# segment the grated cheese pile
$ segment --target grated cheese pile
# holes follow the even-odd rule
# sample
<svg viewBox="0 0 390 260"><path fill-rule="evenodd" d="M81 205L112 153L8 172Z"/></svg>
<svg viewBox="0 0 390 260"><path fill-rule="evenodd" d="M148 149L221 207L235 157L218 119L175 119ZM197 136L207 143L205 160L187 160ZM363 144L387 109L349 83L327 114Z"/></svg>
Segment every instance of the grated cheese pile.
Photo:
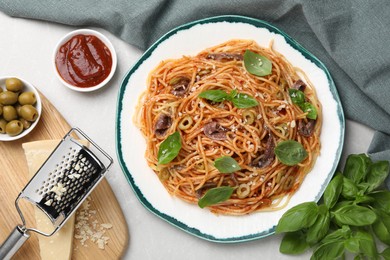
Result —
<svg viewBox="0 0 390 260"><path fill-rule="evenodd" d="M89 196L86 201L82 204L76 215L75 233L74 238L80 241L81 245L87 247L86 241L89 240L96 244L101 249L105 249L105 247L108 243L109 237L105 235L106 231L112 228L112 224L106 223L100 224L96 219L96 210L90 209L90 202L91 198Z"/></svg>

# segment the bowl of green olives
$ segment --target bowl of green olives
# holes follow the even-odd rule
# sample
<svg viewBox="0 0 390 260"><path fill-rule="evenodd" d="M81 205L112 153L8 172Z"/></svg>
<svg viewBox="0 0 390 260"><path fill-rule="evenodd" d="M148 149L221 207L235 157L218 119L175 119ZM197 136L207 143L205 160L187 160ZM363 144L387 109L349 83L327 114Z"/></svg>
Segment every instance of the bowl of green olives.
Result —
<svg viewBox="0 0 390 260"><path fill-rule="evenodd" d="M42 109L41 99L37 90L32 84L20 78L11 76L0 77L0 141L12 141L23 137L32 131L39 121Z"/></svg>

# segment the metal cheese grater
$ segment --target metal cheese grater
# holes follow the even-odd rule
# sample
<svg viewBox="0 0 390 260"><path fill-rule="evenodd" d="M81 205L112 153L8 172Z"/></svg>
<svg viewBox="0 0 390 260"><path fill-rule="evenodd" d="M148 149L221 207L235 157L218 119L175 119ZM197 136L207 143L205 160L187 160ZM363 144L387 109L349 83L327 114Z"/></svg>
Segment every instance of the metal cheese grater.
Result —
<svg viewBox="0 0 390 260"><path fill-rule="evenodd" d="M78 128L72 128L65 136L49 157L17 197L15 201L15 205L23 224L16 227L0 247L0 259L10 259L19 249L30 236L29 232L32 231L45 236L51 236L59 230L87 197L93 189L102 179L113 162L112 158L98 146ZM48 218L52 222L54 230L49 234L34 228L27 227L23 214L19 205L20 199L24 199L43 211ZM76 134L80 134L84 138L91 144L88 148L78 141Z"/></svg>

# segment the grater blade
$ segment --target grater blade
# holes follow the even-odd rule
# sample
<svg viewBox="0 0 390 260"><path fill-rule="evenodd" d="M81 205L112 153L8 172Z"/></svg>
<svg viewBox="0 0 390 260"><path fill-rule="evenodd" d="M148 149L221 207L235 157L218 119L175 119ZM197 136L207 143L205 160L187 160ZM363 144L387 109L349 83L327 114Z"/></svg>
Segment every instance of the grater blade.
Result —
<svg viewBox="0 0 390 260"><path fill-rule="evenodd" d="M18 211L21 216L24 225L26 224L18 203L20 199L25 199L37 207L45 213L53 225L54 230L50 235L33 228L26 228L29 230L34 231L47 236L54 234L66 221L90 193L104 176L114 160L110 157L78 128L73 128L62 140L30 181L20 193L15 202ZM89 148L86 146L75 137L74 133L80 133L90 144Z"/></svg>

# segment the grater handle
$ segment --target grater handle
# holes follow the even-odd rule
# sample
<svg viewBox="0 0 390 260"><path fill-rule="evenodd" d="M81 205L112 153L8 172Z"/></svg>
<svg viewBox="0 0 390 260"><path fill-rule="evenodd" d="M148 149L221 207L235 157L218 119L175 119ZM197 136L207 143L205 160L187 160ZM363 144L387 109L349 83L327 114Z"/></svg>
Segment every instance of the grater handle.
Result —
<svg viewBox="0 0 390 260"><path fill-rule="evenodd" d="M21 226L17 226L3 243L0 247L0 259L8 260L9 259L14 255L30 236L25 227Z"/></svg>

